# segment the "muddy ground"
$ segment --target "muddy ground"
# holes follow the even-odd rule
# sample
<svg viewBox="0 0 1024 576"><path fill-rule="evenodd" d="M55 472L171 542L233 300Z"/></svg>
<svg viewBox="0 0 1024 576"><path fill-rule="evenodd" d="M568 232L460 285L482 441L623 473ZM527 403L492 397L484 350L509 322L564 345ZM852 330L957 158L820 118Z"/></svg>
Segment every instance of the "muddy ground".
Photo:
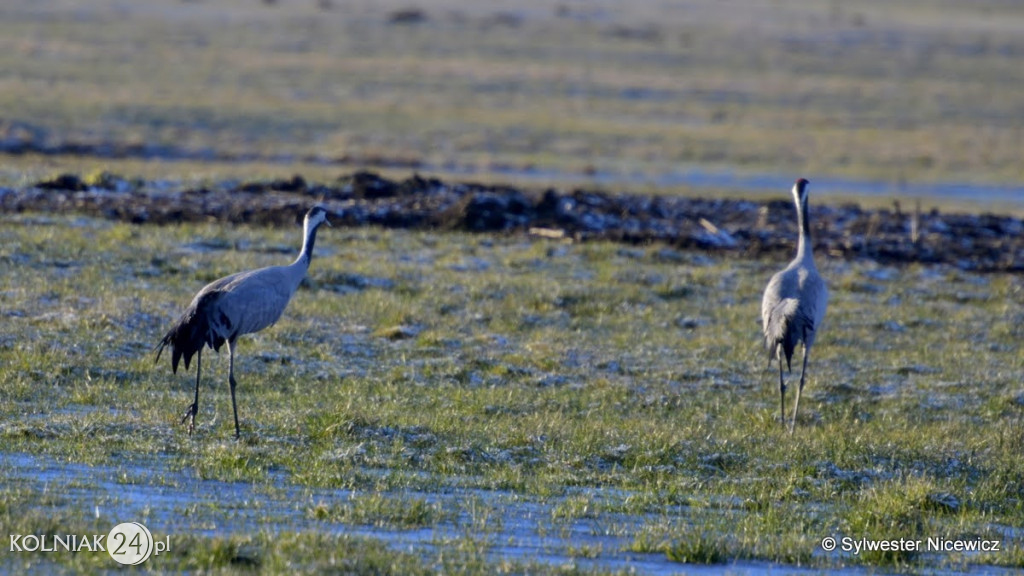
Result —
<svg viewBox="0 0 1024 576"><path fill-rule="evenodd" d="M197 187L171 182L134 180L107 173L85 177L67 174L16 188L0 188L0 209L6 212L72 212L141 224L206 221L292 226L313 202L322 202L329 210L336 225L452 229L480 232L525 233L579 241L608 240L637 244L660 242L680 248L747 257L787 257L793 254L796 231L793 205L781 192L778 200L763 202L727 199L702 199L583 190L525 190L506 186L444 181L415 174L402 181L389 180L371 172L357 172L327 184L309 182L299 174L288 180L243 182L224 181ZM886 264L941 263L972 271L1021 271L1024 267L1024 221L1010 216L942 213L935 209L926 212L894 202L892 209L868 210L855 204L819 205L812 198L812 236L816 251L831 258L870 259Z"/></svg>

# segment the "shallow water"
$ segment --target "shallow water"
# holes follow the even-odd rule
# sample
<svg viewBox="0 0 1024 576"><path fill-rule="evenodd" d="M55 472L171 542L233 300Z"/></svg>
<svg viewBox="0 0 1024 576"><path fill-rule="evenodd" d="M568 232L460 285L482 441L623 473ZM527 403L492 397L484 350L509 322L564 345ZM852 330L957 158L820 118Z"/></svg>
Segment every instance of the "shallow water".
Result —
<svg viewBox="0 0 1024 576"><path fill-rule="evenodd" d="M288 483L284 474L273 475L268 483L225 482L199 479L192 470L173 471L160 458L119 466L92 466L25 454L5 454L1 458L6 484L57 497L52 505L67 515L96 520L100 532L118 523L137 521L147 526L157 540L169 535L172 548L175 534L230 535L267 531L274 532L313 531L349 534L379 540L398 550L433 556L445 541L469 537L487 542L487 554L492 560L506 559L612 570L627 570L645 574L706 573L763 574L786 573L821 573L817 570L747 561L709 567L675 564L661 554L642 554L623 551L643 524L655 518L651 516L611 513L569 520L552 520L555 508L565 502L565 497L538 499L508 492L453 488L430 493L406 491L387 496L422 499L460 512L432 526L410 529L345 524L310 518L307 511L320 503L344 502L354 495L354 491L297 487ZM469 501L479 502L498 517L484 531L474 527ZM588 489L572 493L615 502L629 496L619 491ZM591 558L574 557L570 549L585 548L598 552ZM842 570L849 574L864 572L860 570Z"/></svg>
<svg viewBox="0 0 1024 576"><path fill-rule="evenodd" d="M385 494L392 498L423 499L429 504L440 504L445 511L459 511L434 525L409 529L351 524L310 518L308 511L321 503L335 504L361 494L346 489L311 489L290 484L285 473L272 474L266 483L227 482L201 479L191 470L174 471L160 458L118 466L92 466L25 454L0 455L5 483L53 497L50 506L67 515L96 520L98 534L118 523L137 521L147 526L157 540L169 537L173 549L175 533L215 536L304 531L354 535L381 541L394 549L434 559L446 541L468 538L485 542L489 560L511 560L658 575L665 574L819 574L821 570L757 561L739 561L723 565L685 565L669 561L663 554L624 552L642 525L656 521L662 516L603 512L593 517L553 520L555 509L572 496L585 496L596 502L620 503L631 495L620 490L572 489L567 496L540 499L510 492L462 488L443 488L436 492L401 491ZM481 529L470 501L488 508L495 519ZM1003 574L1009 571L987 566L972 567L969 574ZM827 570L848 575L873 573L860 567ZM677 508L679 522L687 522L685 508ZM582 549L589 550L586 559L572 553Z"/></svg>
<svg viewBox="0 0 1024 576"><path fill-rule="evenodd" d="M730 170L713 170L694 167L661 173L598 171L585 174L552 170L497 167L489 171L520 180L555 181L577 184L581 186L592 185L626 188L640 186L705 188L710 189L772 194L785 193L793 183L794 177L777 174L737 172ZM954 182L921 183L842 178L805 174L812 182L816 196L890 198L904 200L941 201L975 205L982 210L994 207L1024 209L1024 186Z"/></svg>

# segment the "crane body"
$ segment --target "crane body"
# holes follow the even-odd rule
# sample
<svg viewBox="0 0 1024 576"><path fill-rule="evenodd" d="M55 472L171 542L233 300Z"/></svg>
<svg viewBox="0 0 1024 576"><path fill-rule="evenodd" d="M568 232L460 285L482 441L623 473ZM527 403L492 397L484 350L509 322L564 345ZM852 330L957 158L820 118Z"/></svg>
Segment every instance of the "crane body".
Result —
<svg viewBox="0 0 1024 576"><path fill-rule="evenodd" d="M202 351L205 346L218 351L227 343L229 355L229 381L237 439L240 435L235 395L236 381L233 374L234 358L237 340L240 336L260 331L276 323L281 316L308 270L318 227L322 224L330 225L326 218L326 211L318 205L308 211L304 219L304 242L298 258L291 265L267 267L233 274L211 282L198 292L175 324L165 335L159 344L156 358L158 362L165 346L171 346L172 371L176 374L180 361L184 360L185 370L189 369L192 357L196 357L197 372L194 401L187 409L181 423L189 422L189 435L193 432L198 406Z"/></svg>
<svg viewBox="0 0 1024 576"><path fill-rule="evenodd" d="M795 429L799 401L804 386L809 352L821 327L827 307L828 293L826 285L814 263L807 206L807 179L799 178L794 185L792 191L796 207L799 232L796 258L784 269L772 276L764 293L762 303L762 322L764 341L769 357L769 366L773 358L779 362L779 376L781 419L785 426L785 398L786 386L783 371L783 358L787 369L791 370L792 355L801 342L803 346L801 374L793 411L793 418L790 431Z"/></svg>

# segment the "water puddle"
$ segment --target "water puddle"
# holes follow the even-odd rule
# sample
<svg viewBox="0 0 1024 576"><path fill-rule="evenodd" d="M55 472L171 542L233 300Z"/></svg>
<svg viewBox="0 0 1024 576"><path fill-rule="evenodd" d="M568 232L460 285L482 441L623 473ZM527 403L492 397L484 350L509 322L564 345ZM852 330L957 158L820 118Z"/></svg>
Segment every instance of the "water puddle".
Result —
<svg viewBox="0 0 1024 576"><path fill-rule="evenodd" d="M625 552L635 533L654 516L609 513L573 519L555 519L554 511L568 497L537 499L509 492L449 487L436 492L400 492L387 497L419 499L456 513L431 526L406 529L326 521L313 518L308 511L320 504L345 503L359 491L296 487L282 474L271 477L270 483L225 482L199 479L192 470L175 471L158 458L122 466L96 466L58 461L49 457L20 454L0 455L5 483L54 497L54 506L69 514L111 525L124 521L141 521L158 537L184 533L208 535L250 534L260 531L309 531L351 534L379 540L396 549L431 556L447 542L469 537L486 543L487 554L492 560L507 559L613 570L628 570L646 574L721 573L723 565L704 567L672 563L661 554ZM819 572L761 562L740 562L726 566L729 572L740 574ZM620 500L629 496L615 491L581 490L574 495ZM491 513L492 517L483 529L478 516ZM587 550L586 558L579 557L578 550Z"/></svg>
<svg viewBox="0 0 1024 576"><path fill-rule="evenodd" d="M607 187L632 187L646 185L663 188L680 187L751 192L776 195L783 194L792 186L793 177L778 174L737 172L730 170L712 170L693 167L659 173L598 170L587 174L543 169L522 169L514 167L492 167L490 171L516 180L555 181L583 186L596 185ZM976 205L982 208L994 206L1024 209L1024 186L949 182L921 183L842 178L810 175L816 197L861 197L943 201Z"/></svg>
<svg viewBox="0 0 1024 576"><path fill-rule="evenodd" d="M664 516L605 512L566 518L560 511L571 498L584 498L613 507L632 495L618 490L575 489L565 496L540 499L511 492L449 487L433 492L404 491L381 494L388 498L422 500L447 512L433 526L406 528L317 520L309 511L320 505L336 505L375 494L363 491L306 488L290 484L285 473L272 474L268 482L255 483L202 480L191 470L175 470L159 457L120 466L95 466L59 461L48 457L23 454L0 454L4 484L51 497L43 499L61 512L97 522L103 526L129 521L143 522L158 539L170 533L172 546L174 534L196 534L212 536L301 531L355 535L381 541L396 550L421 554L427 561L448 543L467 538L484 543L489 560L533 561L552 565L649 574L772 574L817 573L822 571L758 561L739 561L724 565L685 565L669 561L663 554L625 551L643 525L664 520ZM870 573L861 568L844 568L838 571L847 575ZM669 512L687 523L685 507ZM972 567L972 573L988 573L988 567Z"/></svg>

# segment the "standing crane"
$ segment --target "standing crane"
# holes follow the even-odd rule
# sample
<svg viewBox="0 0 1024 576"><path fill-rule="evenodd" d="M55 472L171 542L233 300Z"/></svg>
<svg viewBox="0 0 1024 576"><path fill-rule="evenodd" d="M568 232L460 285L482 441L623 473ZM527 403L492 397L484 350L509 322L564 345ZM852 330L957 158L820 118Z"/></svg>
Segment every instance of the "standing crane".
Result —
<svg viewBox="0 0 1024 576"><path fill-rule="evenodd" d="M803 361L790 430L791 434L795 428L800 395L804 387L809 353L825 315L828 298L827 288L814 263L809 226L807 180L801 177L795 183L792 189L796 210L799 232L796 257L787 267L773 276L765 290L762 302L763 338L769 355L769 367L774 356L779 365L779 381L781 400L781 420L785 427L785 398L786 388L782 362L784 357L787 369L791 372L791 359L798 343L803 343Z"/></svg>
<svg viewBox="0 0 1024 576"><path fill-rule="evenodd" d="M172 356L172 369L175 374L183 356L186 371L194 354L198 360L194 401L187 409L181 423L188 421L189 435L193 434L198 407L202 349L207 346L217 351L226 343L229 355L229 380L236 435L238 439L240 433L235 395L236 383L233 372L236 341L242 335L257 332L274 324L280 317L308 270L318 227L322 224L330 225L325 208L315 206L306 213L304 220L304 239L300 254L292 264L284 266L273 266L233 274L212 282L198 292L175 324L166 334L160 342L156 358L157 363L164 348L170 344Z"/></svg>

